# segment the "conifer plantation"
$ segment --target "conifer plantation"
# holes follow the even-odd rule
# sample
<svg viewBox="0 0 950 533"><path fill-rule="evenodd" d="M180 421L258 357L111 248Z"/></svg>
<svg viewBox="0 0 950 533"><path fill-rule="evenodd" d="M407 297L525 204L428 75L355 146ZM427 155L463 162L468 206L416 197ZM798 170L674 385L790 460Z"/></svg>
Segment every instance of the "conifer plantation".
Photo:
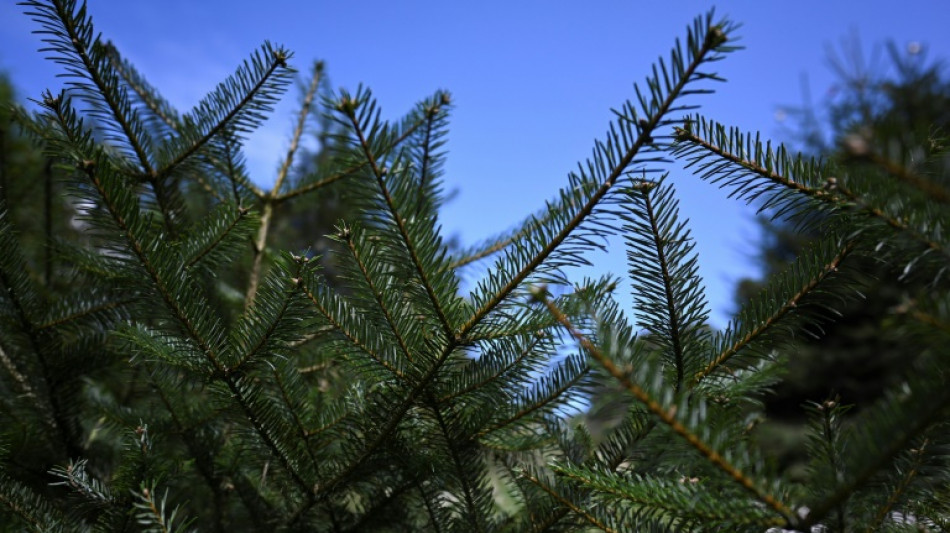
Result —
<svg viewBox="0 0 950 533"><path fill-rule="evenodd" d="M452 103L448 92L425 97L398 122L385 122L369 88L330 91L320 62L305 72L299 117L284 163L267 187L249 179L241 147L297 76L291 51L266 43L187 113L174 109L92 24L92 14L77 0L27 0L21 4L45 42L42 54L62 67L64 86L36 96L37 112L17 107L0 114L0 465L0 531L323 531L327 532L946 531L950 528L950 426L950 279L950 167L944 130L933 129L912 145L873 135L852 138L859 166L812 160L696 113L705 93L730 89L716 73L717 63L738 52L736 24L710 13L697 17L624 102L609 102L616 114L606 133L545 203L504 235L466 248L448 245L437 218L444 195L441 171ZM799 336L821 336L840 308L863 298L869 260L915 289L892 329L908 361L873 404L848 417L849 399L833 395L800 408L808 420L805 474L789 477L756 430L765 416L762 401L781 382ZM699 187L753 203L815 239L746 301L725 330L712 330L692 237L663 168L673 159L685 163ZM629 271L597 279L571 279L570 269L615 234L625 242ZM605 391L618 391L620 415L592 430L577 411ZM305 154L297 148L309 116L321 116L320 152ZM632 284L633 308L621 308L614 300L620 275ZM486 273L467 291L460 287L475 265Z"/></svg>

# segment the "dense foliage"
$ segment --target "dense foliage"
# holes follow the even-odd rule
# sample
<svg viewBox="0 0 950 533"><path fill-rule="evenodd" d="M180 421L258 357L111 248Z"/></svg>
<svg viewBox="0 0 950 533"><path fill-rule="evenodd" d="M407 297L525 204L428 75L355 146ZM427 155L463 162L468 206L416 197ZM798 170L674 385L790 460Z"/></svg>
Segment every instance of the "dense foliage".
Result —
<svg viewBox="0 0 950 533"><path fill-rule="evenodd" d="M321 65L315 66L285 163L269 191L254 185L241 165L241 145L293 79L290 52L266 43L192 111L179 114L94 30L85 6L70 0L29 0L22 4L42 30L48 56L65 67L68 90L43 95L38 113L14 112L15 120L53 163L47 188L29 188L32 198L6 193L32 174L4 169L4 205L0 207L0 512L7 530L68 531L277 530L330 531L704 531L946 529L950 518L945 451L950 393L946 373L948 239L942 229L950 214L942 193L950 187L942 138L896 150L863 138L864 155L879 162L855 173L798 157L688 111L719 77L710 68L736 49L733 23L702 15L617 114L606 136L548 204L506 235L463 251L448 247L439 233L442 152L452 100L445 92L423 100L399 123L384 122L368 89L319 96ZM831 398L810 406L807 477L787 479L755 437L764 395L781 380L789 338L834 320L834 308L855 297L864 280L855 265L871 257L929 285L912 303L901 343L915 361L878 402L844 425L845 406ZM678 216L675 191L656 170L669 157L678 158L740 199L752 199L822 236L745 304L726 331L712 332L688 227ZM304 198L321 196L334 183L347 203L323 256L272 238L276 213ZM570 281L564 272L614 233L625 237L635 304L629 317L614 303L615 278ZM566 417L591 391L610 385L627 397L623 416L594 439L584 424ZM315 107L323 110L326 143L307 171L290 178L306 117ZM494 262L468 295L459 289L467 265L485 260ZM57 222L23 227L24 209L39 210ZM69 201L51 201L61 187Z"/></svg>
<svg viewBox="0 0 950 533"><path fill-rule="evenodd" d="M761 427L762 434L774 448L787 447L789 452L782 462L794 469L801 469L807 459L800 446L806 417L800 405L834 396L851 405L850 416L873 404L887 388L899 383L906 367L913 362L917 352L908 350L904 339L908 326L916 321L911 303L932 290L928 279L903 275L901 264L867 259L853 267L863 269L862 298L835 306L836 317L813 335L802 335L781 349L795 356L789 361L787 375L764 400L768 422ZM813 103L806 97L804 107L789 109L789 139L800 143L808 153L832 163L852 176L872 172L886 161L871 154L854 153L854 148L869 140L877 153L884 147L894 153L910 153L935 141L940 142L941 132L950 131L950 85L944 63L928 57L927 48L913 42L905 48L892 43L875 47L868 55L854 39L829 52L829 62L837 78L825 97ZM810 244L821 237L819 226L806 233L781 220L772 220L764 212L760 217L763 238L758 258L764 278L742 280L737 291L737 302L744 302L758 291L770 276L778 273Z"/></svg>

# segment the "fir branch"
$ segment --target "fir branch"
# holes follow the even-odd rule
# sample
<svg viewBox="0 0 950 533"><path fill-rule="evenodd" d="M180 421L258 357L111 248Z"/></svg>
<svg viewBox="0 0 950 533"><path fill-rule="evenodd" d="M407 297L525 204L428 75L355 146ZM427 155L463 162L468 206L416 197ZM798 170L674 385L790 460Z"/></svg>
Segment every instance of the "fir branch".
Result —
<svg viewBox="0 0 950 533"><path fill-rule="evenodd" d="M83 135L67 103L48 99L48 109L53 113L62 131L84 157L80 168L96 191L140 264L157 291L165 307L170 311L176 322L182 325L187 335L198 347L213 369L211 376L223 381L264 443L280 461L298 487L306 494L312 494L309 484L302 479L290 459L250 404L247 396L246 383L226 367L215 343L202 333L210 326L201 319L195 321L180 300L180 293L174 291L157 263L153 260L146 244L142 239L137 202L130 196L120 197L128 193L110 172L109 163L105 156L88 148L88 136Z"/></svg>
<svg viewBox="0 0 950 533"><path fill-rule="evenodd" d="M698 275L697 259L685 223L677 223L678 203L673 197L673 188L661 182L637 181L629 193L630 203L625 206L628 212L621 216L628 222L624 227L628 247L627 255L640 324L656 338L655 342L670 352L675 375L674 393L681 389L687 368L695 366L697 353L706 342L705 330L708 312L702 290L702 281Z"/></svg>
<svg viewBox="0 0 950 533"><path fill-rule="evenodd" d="M865 155L869 161L876 165L892 176L924 193L928 198L943 204L950 204L950 192L939 184L920 175L887 157L872 151Z"/></svg>
<svg viewBox="0 0 950 533"><path fill-rule="evenodd" d="M188 423L182 419L181 415L184 410L173 404L171 398L165 390L153 367L148 373L148 378L152 388L156 391L160 401L171 419L175 432L180 435L190 456L194 458L195 466L214 496L216 505L215 510L216 526L217 531L223 531L222 523L223 503L225 496L222 488L223 480L212 460L212 455L207 452L208 442L200 442L200 438L195 430L198 424Z"/></svg>
<svg viewBox="0 0 950 533"><path fill-rule="evenodd" d="M929 439L924 438L920 445L915 449L910 450L911 460L910 466L890 492L888 497L884 504L880 507L865 531L866 533L870 533L881 530L885 520L900 500L905 497L912 482L919 476L925 454L930 443Z"/></svg>
<svg viewBox="0 0 950 533"><path fill-rule="evenodd" d="M641 95L640 100L647 117L639 126L639 133L627 149L607 172L605 177L589 198L557 232L501 289L497 291L475 311L471 318L460 327L458 337L464 338L517 288L589 217L634 160L642 148L653 143L652 131L662 123L665 115L673 109L675 102L685 90L687 84L701 78L712 78L716 76L699 73L697 69L708 59L708 55L726 42L727 36L722 26L712 26L702 38L702 43L689 50L693 53L690 63L685 67L676 84L672 86L665 96L655 91L653 103L649 105ZM690 42L697 37L690 33ZM620 130L626 139L626 130ZM651 91L655 84L650 83Z"/></svg>
<svg viewBox="0 0 950 533"><path fill-rule="evenodd" d="M734 481L749 492L757 499L783 517L787 524L795 524L796 520L791 510L774 496L765 492L757 486L755 482L734 466L676 419L676 410L664 408L642 388L631 381L625 372L619 368L608 358L584 335L578 331L558 307L545 296L541 296L541 300L548 308L552 314L592 357L600 363L624 388L673 431L716 467L725 473Z"/></svg>
<svg viewBox="0 0 950 533"><path fill-rule="evenodd" d="M399 502L401 498L405 497L413 490L418 488L418 479L414 479L385 492L385 497L379 501L375 501L371 508L367 511L363 513L359 520L352 526L344 530L356 533L375 530L372 527L379 528L383 524L390 525L389 515L392 511L392 506ZM434 531L438 531L437 527Z"/></svg>
<svg viewBox="0 0 950 533"><path fill-rule="evenodd" d="M44 34L49 36L43 39L49 46L40 51L54 52L53 60L66 66L70 76L79 80L71 83L78 88L82 97L92 108L95 116L105 124L117 126L118 134L109 134L108 139L128 146L135 160L139 172L146 177L154 192L162 214L165 225L170 234L175 235L174 191L168 189L163 181L164 175L157 171L150 156L153 141L146 132L138 112L132 105L127 92L121 85L119 74L109 68L110 62L106 48L94 32L91 18L87 16L85 1L77 11L75 0L49 0L51 5L45 5L36 0L30 0L21 3L37 10L27 13L45 28Z"/></svg>
<svg viewBox="0 0 950 533"><path fill-rule="evenodd" d="M368 161L363 161L358 163L351 165L324 178L307 184L277 196L276 201L281 202L309 193L322 188L342 179L353 176L370 166ZM383 152L389 153L395 150L416 132L425 122L422 120L418 120L407 128L389 144Z"/></svg>
<svg viewBox="0 0 950 533"><path fill-rule="evenodd" d="M461 485L468 517L469 526L474 526L474 531L481 532L487 531L474 494L475 489L471 486L469 478L471 470L465 466L461 457L461 451L455 437L448 427L439 405L431 395L427 394L426 404L433 414L436 420L445 445L448 449L455 472L455 476Z"/></svg>
<svg viewBox="0 0 950 533"><path fill-rule="evenodd" d="M252 249L254 256L252 268L248 278L248 284L245 293L245 310L249 309L253 304L256 296L259 280L261 273L263 257L266 247L267 239L271 221L273 216L274 207L273 203L265 201L259 220L260 224L257 235L253 243Z"/></svg>
<svg viewBox="0 0 950 533"><path fill-rule="evenodd" d="M204 263L213 263L215 259L228 255L229 248L234 248L235 241L243 240L248 232L241 227L248 222L249 209L242 207L233 210L229 204L223 204L222 208L201 220L194 232L186 238L183 252L184 258L184 266L189 269Z"/></svg>
<svg viewBox="0 0 950 533"><path fill-rule="evenodd" d="M217 136L228 130L244 132L257 125L262 119L261 112L270 111L270 105L286 84L286 77L289 72L287 63L293 54L280 46L276 49L266 42L236 74L218 86L214 92L204 99L195 111L184 118L183 136L179 138L169 159L154 173L160 177L166 176ZM187 127L196 127L193 132Z"/></svg>
<svg viewBox="0 0 950 533"><path fill-rule="evenodd" d="M317 432L307 430L300 416L300 402L294 400L295 395L289 389L290 385L281 373L278 367L274 366L271 371L280 394L280 399L291 415L297 434L302 439L302 446L306 451L310 459L312 465L320 464L318 460L309 444L310 438L316 434ZM294 372L297 370L288 364L283 367L289 372ZM324 426L323 430L331 426Z"/></svg>
<svg viewBox="0 0 950 533"><path fill-rule="evenodd" d="M296 258L293 273L280 271L278 279L272 279L267 302L258 302L245 313L240 324L234 330L237 339L243 349L238 359L228 366L228 372L233 373L244 372L244 367L251 364L256 356L264 351L280 333L286 334L287 327L284 322L288 320L296 322L299 317L294 315L292 308L302 282L301 273L305 265L304 258ZM274 294L282 294L276 308L272 299ZM276 342L283 342L279 338Z"/></svg>
<svg viewBox="0 0 950 533"><path fill-rule="evenodd" d="M249 385L245 379L229 377L223 380L234 396L245 415L261 439L279 461L294 483L305 496L308 502L312 502L314 498L314 487L305 481L295 465L295 461L288 455L288 451L279 444L279 437L273 433L264 423L261 417L251 404L248 392Z"/></svg>
<svg viewBox="0 0 950 533"><path fill-rule="evenodd" d="M836 398L808 406L812 429L809 441L810 454L817 467L813 467L813 487L810 491L823 497L832 492L846 475L842 457L843 449L841 439L843 416L847 408L841 405L840 399ZM841 500L834 510L834 517L838 531L848 531L846 501Z"/></svg>
<svg viewBox="0 0 950 533"><path fill-rule="evenodd" d="M58 531L70 522L61 512L33 490L17 480L0 473L0 509L4 509L14 517L18 518L21 523L28 524L30 529L39 533L51 531ZM4 524L9 527L15 524Z"/></svg>
<svg viewBox="0 0 950 533"><path fill-rule="evenodd" d="M318 500L327 498L361 465L375 453L380 446L387 442L399 425L405 415L436 378L443 364L458 345L450 341L447 347L426 373L420 378L403 399L389 414L388 420L383 424L375 437L359 452L357 456L340 470L326 483L316 488L314 493ZM312 499L300 507L291 517L287 524L292 525L297 524L317 501Z"/></svg>
<svg viewBox="0 0 950 533"><path fill-rule="evenodd" d="M59 446L64 457L79 456L79 450L70 433L70 426L55 384L52 365L48 358L46 347L34 318L37 310L44 304L26 274L25 262L18 245L13 238L13 229L4 205L0 204L0 248L6 251L0 257L0 288L4 289L5 295L12 307L15 323L26 338L30 349L39 365L42 388L44 395L42 419L59 439Z"/></svg>
<svg viewBox="0 0 950 533"><path fill-rule="evenodd" d="M0 504L14 515L24 522L30 525L34 531L40 532L49 530L49 525L44 521L32 512L37 506L35 502L28 502L24 503L8 497L5 490L0 490Z"/></svg>
<svg viewBox="0 0 950 533"><path fill-rule="evenodd" d="M48 317L46 321L36 326L37 331L53 329L76 322L80 321L85 318L94 317L104 312L115 311L119 310L135 302L136 298L122 298L113 300L109 299L105 299L98 303L81 307L73 312L58 316Z"/></svg>
<svg viewBox="0 0 950 533"><path fill-rule="evenodd" d="M13 378L20 390L23 397L29 399L35 400L36 396L32 389L27 378L17 367L14 361L12 361L3 348L2 344L0 344L0 363L7 372Z"/></svg>
<svg viewBox="0 0 950 533"><path fill-rule="evenodd" d="M43 193L44 201L43 205L44 223L44 236L47 243L53 242L53 201L54 197L53 188L53 175L52 171L53 161L47 158L43 168ZM48 247L46 247L43 261L44 265L43 274L43 281L46 286L51 286L53 283L53 269L52 250ZM0 142L0 150L3 149L2 142ZM0 160L0 167L4 163Z"/></svg>
<svg viewBox="0 0 950 533"><path fill-rule="evenodd" d="M889 214L879 207L869 204L853 192L843 184L837 183L835 188L854 205L872 217L880 220L898 232L907 234L927 248L941 253L950 256L950 251L941 243L914 228L901 217L896 217Z"/></svg>
<svg viewBox="0 0 950 533"><path fill-rule="evenodd" d="M282 163L269 198L275 199L278 195L293 163L296 152L299 146L299 142L304 130L306 120L310 113L313 102L320 82L323 75L323 62L318 62L314 64L310 81L299 110L296 124L291 139L292 139L285 158Z"/></svg>
<svg viewBox="0 0 950 533"><path fill-rule="evenodd" d="M169 132L179 137L183 135L183 124L178 113L146 80L131 63L123 58L112 42L106 42L103 46L111 68L115 70L126 85L130 88L145 107L165 128ZM250 190L259 198L263 197L263 192L255 185L244 179L240 179L235 175L233 163L228 156L224 162L210 154L202 154L214 169L222 170L232 183L236 181L241 181L242 186ZM219 202L225 202L224 198L214 188L203 173L197 172L190 176L207 192ZM230 151L225 150L225 155L230 156Z"/></svg>
<svg viewBox="0 0 950 533"><path fill-rule="evenodd" d="M694 386L710 375L742 350L755 342L778 324L789 315L797 312L800 303L830 276L837 272L841 262L855 250L856 242L852 240L843 244L837 252L821 269L805 279L803 283L798 286L796 291L783 300L780 305L776 306L769 315L754 321L754 325L747 330L740 338L736 338L729 344L721 349L706 366L703 370L693 376L691 385ZM752 317L743 317L748 319L740 322L738 318L731 324L723 338L739 333L741 324L747 327ZM772 293L767 293L767 297L772 297ZM775 298L769 298L774 302Z"/></svg>
<svg viewBox="0 0 950 533"><path fill-rule="evenodd" d="M552 214L548 211L531 217L530 219L519 224L519 230L506 237L499 237L486 241L492 243L489 245L483 245L475 249L461 253L461 258L451 263L450 268L454 270L488 257L503 250L509 246L522 240L532 231L538 226L548 223Z"/></svg>
<svg viewBox="0 0 950 533"><path fill-rule="evenodd" d="M186 527L188 520L178 524L179 516L179 507L174 508L170 514L166 511L167 489L160 501L156 501L155 488L142 486L140 490L133 493L138 501L134 505L138 511L136 515L138 524L143 527L143 531L151 533L173 533L180 528Z"/></svg>
<svg viewBox="0 0 950 533"><path fill-rule="evenodd" d="M761 193L748 181L735 176L736 168L761 177L778 187L793 191L806 197L840 206L842 200L834 194L834 182L828 182L822 187L810 186L809 182L814 181L819 173L819 166L813 161L805 161L799 158L793 161L788 158L784 146L779 146L774 152L769 141L764 147L756 135L754 144L749 136L744 136L735 129L730 129L728 134L722 125L696 116L695 120L687 118L683 128L674 128L677 144L673 151L674 156L690 159L687 168L696 165L704 177L711 179L713 183L723 182L721 186L737 186L735 194L750 201L757 199ZM709 153L732 166L705 162L705 157L700 151ZM768 208L774 202L770 201L760 207L760 211ZM701 130L705 136L701 136L695 129Z"/></svg>
<svg viewBox="0 0 950 533"><path fill-rule="evenodd" d="M647 182L642 182L638 189L641 193L646 211L645 215L650 224L651 232L654 240L653 245L657 254L657 262L661 272L666 303L667 318L669 325L669 340L672 344L676 374L676 383L675 390L678 391L682 383L685 363L682 342L682 334L680 330L679 313L675 306L678 300L673 293L673 279L670 272L671 266L668 262L665 251L668 238L664 236L657 224L657 215L654 211L649 192L656 184L647 185Z"/></svg>
<svg viewBox="0 0 950 533"><path fill-rule="evenodd" d="M475 434L475 438L482 438L491 433L510 426L553 404L564 401L563 396L571 392L576 392L578 387L590 373L590 367L577 358L566 357L557 370L553 371L553 378L549 380L539 379L536 385L524 394L526 401L519 401L519 398L515 398L510 402L518 409L505 418L481 429Z"/></svg>
<svg viewBox="0 0 950 533"><path fill-rule="evenodd" d="M123 58L116 47L110 40L102 44L103 50L112 70L116 72L123 82L131 89L146 108L168 128L177 132L180 126L180 119L176 111L145 79L131 63Z"/></svg>
<svg viewBox="0 0 950 533"><path fill-rule="evenodd" d="M341 318L346 316L353 317L355 312L338 313L341 307L349 310L349 306L343 301L326 292L316 293L313 289L313 283L306 278L301 289L316 308L322 317L332 326L334 330L340 333L355 347L361 352L365 354L401 381L408 383L408 379L402 371L387 360L345 324L341 322ZM318 295L330 298L330 303L335 304L336 309L330 309Z"/></svg>
<svg viewBox="0 0 950 533"><path fill-rule="evenodd" d="M333 360L319 363L298 368L298 372L303 375L327 370L333 367L336 364ZM299 341L294 346L295 348L315 339L318 335L312 334Z"/></svg>
<svg viewBox="0 0 950 533"><path fill-rule="evenodd" d="M102 180L96 164L93 160L89 160L89 164L83 169L92 184L100 195L110 212L116 225L122 230L133 251L161 296L166 306L180 323L184 326L190 338L194 340L217 372L225 373L226 369L221 362L216 351L211 345L200 333L197 325L177 300L166 281L161 275L159 268L151 259L146 251L146 246L138 238L132 226L122 213L122 209L115 203L116 199L109 188Z"/></svg>
<svg viewBox="0 0 950 533"><path fill-rule="evenodd" d="M727 164L714 165L707 162L700 167L704 177L716 182L723 181L723 186L738 185L739 196L755 200L761 192L750 186L752 179L734 176L741 171L759 177L780 188L790 191L839 211L849 207L854 208L902 233L908 234L927 248L946 254L950 254L943 245L924 233L914 228L899 217L892 216L879 207L869 203L849 189L835 177L828 177L822 186L809 185L819 173L818 166L813 162L805 163L799 158L793 161L787 155L784 146L780 146L774 154L769 144L764 148L756 139L754 157L748 160L742 154L751 154L751 149L742 150L742 136L734 129L730 130L728 140L723 126L699 118L700 127L707 131L708 136L718 138L715 143L700 136L693 131L692 121L687 121L685 128L676 128L678 146L673 152L676 156L690 159L689 167L700 163L706 156L701 153L697 156L697 150L711 154ZM773 191L773 197L760 207L760 211L771 207L782 199L782 195ZM796 203L781 200L786 203L775 216L779 216L785 211L797 207ZM731 153L728 147L737 147L741 151L737 154ZM747 137L745 143L750 144Z"/></svg>
<svg viewBox="0 0 950 533"><path fill-rule="evenodd" d="M88 80L92 85L80 81L75 83L89 103L95 107L104 104L109 115L99 114L118 126L145 175L152 176L155 172L149 158L150 142L141 125L138 115L129 102L127 94L119 88L117 73L106 68L109 64L103 44L94 35L91 18L87 17L85 1L77 11L75 0L49 0L49 4L36 0L29 0L20 3L37 11L26 12L45 28L41 33L50 36L43 39L49 46L40 51L57 53L51 57L54 61L66 65L71 77Z"/></svg>
<svg viewBox="0 0 950 533"><path fill-rule="evenodd" d="M490 256L503 250L513 243L518 241L522 236L528 232L529 228L525 227L524 229L506 238L495 241L494 243L478 251L462 254L461 258L451 263L449 268L454 269L460 268Z"/></svg>
<svg viewBox="0 0 950 533"><path fill-rule="evenodd" d="M919 309L915 307L913 303L909 310L905 305L897 309L898 312L909 312L910 316L919 322L947 333L950 333L950 322L943 318Z"/></svg>
<svg viewBox="0 0 950 533"><path fill-rule="evenodd" d="M685 477L677 481L639 476L620 476L594 470L554 464L552 468L556 474L579 485L592 488L600 494L604 494L622 501L628 501L641 508L643 515L671 515L677 519L659 518L664 521L669 520L668 527L678 530L690 530L694 524L709 530L716 524L723 528L734 527L739 524L760 526L764 528L786 525L782 518L767 515L766 510L747 500L729 498L718 492L703 492L699 481Z"/></svg>
<svg viewBox="0 0 950 533"><path fill-rule="evenodd" d="M345 244L360 272L365 283L370 290L375 301L379 309L383 314L385 320L393 334L399 346L409 363L413 363L413 359L412 354L405 338L400 332L392 313L384 299L384 295L373 280L374 276L371 275L366 264L361 257L360 252L354 244L352 232L348 227L344 226L339 229L339 234Z"/></svg>
<svg viewBox="0 0 950 533"><path fill-rule="evenodd" d="M348 479L349 475L374 454L378 448L389 440L405 415L424 393L428 385L435 379L438 369L443 361L439 361L430 371L425 374L419 382L389 414L388 420L380 429L377 435L358 453L357 457L339 471L325 484L317 487L315 493L318 498L325 499L344 482ZM296 524L315 502L310 502L300 508L290 520L290 524Z"/></svg>
<svg viewBox="0 0 950 533"><path fill-rule="evenodd" d="M629 450L633 449L635 445L648 436L657 425L655 419L650 419L648 423L641 426L637 425L635 429L625 423L613 432L609 437L599 444L595 452L591 453L589 457L585 459L582 465L606 470L614 475L624 462ZM533 529L538 532L547 531L554 526L571 511L568 507L560 506L546 514L545 520ZM628 415L627 421L635 419Z"/></svg>
<svg viewBox="0 0 950 533"><path fill-rule="evenodd" d="M512 358L506 363L498 367L480 379L474 381L462 387L456 388L436 400L441 403L452 401L462 396L481 389L486 386L497 381L514 369L520 367L524 361L528 358L545 338L548 335L542 331L538 331L529 342L518 352L517 356ZM482 354L481 360L487 360L492 354Z"/></svg>
<svg viewBox="0 0 950 533"><path fill-rule="evenodd" d="M416 487L420 494L426 510L429 520L428 524L429 524L435 533L442 533L442 529L436 508L433 505L434 498L431 498L426 492L421 482L417 482Z"/></svg>
<svg viewBox="0 0 950 533"><path fill-rule="evenodd" d="M710 28L700 44L692 43L693 60L684 72L671 94L660 100L640 134L592 197L557 235L511 282L484 305L454 334L439 306L440 320L443 328L448 328L448 342L432 366L403 400L390 414L389 420L383 424L376 438L369 442L354 460L318 490L318 496L328 494L341 483L380 446L386 441L425 388L436 376L441 366L459 344L458 339L463 339L542 262L552 253L589 214L610 189L644 144L653 141L649 134L661 121L661 117L673 107L673 101L690 81L699 78L715 76L697 73L696 69L703 61L707 54L721 46L726 40L725 32L719 26ZM359 138L359 144L368 160L372 161L371 167L401 234L406 245L411 246L403 222L386 191L383 175L362 132L361 124L356 118L357 101L345 98L338 105L338 109L348 117ZM310 504L301 507L292 518L290 524L296 524L310 508ZM437 305L430 283L422 283L432 302ZM413 255L415 269L421 268L417 256Z"/></svg>
<svg viewBox="0 0 950 533"><path fill-rule="evenodd" d="M864 418L877 423L861 432L860 424L852 432L852 438L843 445L848 447L851 463L849 471L853 472L848 480L839 484L831 495L812 506L802 525L807 527L817 524L868 483L870 479L888 465L901 451L935 424L945 419L950 405L950 391L940 379L929 382L940 371L932 371L915 383L906 386L914 393L907 398L897 400L892 392L886 402L882 402Z"/></svg>
<svg viewBox="0 0 950 533"><path fill-rule="evenodd" d="M439 320L445 339L451 339L455 337L454 327L449 320L444 309L444 305L434 291L430 275L423 264L413 236L409 232L406 219L401 215L387 184L384 175L384 170L380 168L378 160L366 137L362 126L357 118L356 109L357 103L344 96L337 108L348 117L352 127L358 138L359 144L364 154L391 216L397 227L415 270Z"/></svg>
<svg viewBox="0 0 950 533"><path fill-rule="evenodd" d="M429 187L438 175L441 161L440 155L433 152L443 144L438 139L443 136L445 131L441 129L443 121L443 107L450 104L450 97L448 93L441 93L438 102L432 102L426 105L422 113L425 118L423 137L421 142L422 152L419 158L420 162L417 208L416 216L423 216L422 208L427 200Z"/></svg>
<svg viewBox="0 0 950 533"><path fill-rule="evenodd" d="M110 61L110 65L133 91L151 113L157 117L168 129L172 134L181 135L181 123L176 111L146 82L130 63L122 59L112 42L105 43L106 53ZM201 173L195 173L190 176L207 192L219 202L225 201Z"/></svg>
<svg viewBox="0 0 950 533"><path fill-rule="evenodd" d="M553 488L536 477L526 471L522 471L521 477L531 482L541 489L561 505L568 509L582 518L587 522L592 525L607 533L619 533L618 531L609 527L590 513L574 504L573 502L557 493Z"/></svg>
<svg viewBox="0 0 950 533"><path fill-rule="evenodd" d="M334 413L332 408L327 408L324 414L325 422L318 427L311 429L305 430L305 436L308 440L341 424L345 420L347 413L344 409L340 409L338 413ZM337 416L331 416L335 414Z"/></svg>
<svg viewBox="0 0 950 533"><path fill-rule="evenodd" d="M294 189L288 192L279 195L275 201L282 202L316 191L345 178L355 175L365 168L365 165L354 165L320 180L308 183L308 184Z"/></svg>
<svg viewBox="0 0 950 533"><path fill-rule="evenodd" d="M83 459L76 461L70 460L66 467L54 467L49 473L62 481L50 483L51 486L65 486L90 502L99 505L108 506L116 504L116 499L102 482L89 475L86 468L88 460Z"/></svg>
<svg viewBox="0 0 950 533"><path fill-rule="evenodd" d="M214 157L209 155L208 159L214 168L224 166L223 173L228 179L234 200L239 206L243 206L243 200L238 190L238 186L251 192L254 197L260 200L265 199L266 193L247 177L243 159L240 151L240 143L234 136L225 132L223 142L225 146L224 154L225 158L223 162Z"/></svg>
<svg viewBox="0 0 950 533"><path fill-rule="evenodd" d="M314 65L309 85L300 108L288 151L282 163L274 184L269 194L264 197L264 203L258 231L253 247L254 257L246 291L245 302L246 307L250 306L255 299L262 266L263 257L274 212L274 205L277 201L280 191L291 167L303 133L306 120L310 113L312 104L322 75L322 62Z"/></svg>

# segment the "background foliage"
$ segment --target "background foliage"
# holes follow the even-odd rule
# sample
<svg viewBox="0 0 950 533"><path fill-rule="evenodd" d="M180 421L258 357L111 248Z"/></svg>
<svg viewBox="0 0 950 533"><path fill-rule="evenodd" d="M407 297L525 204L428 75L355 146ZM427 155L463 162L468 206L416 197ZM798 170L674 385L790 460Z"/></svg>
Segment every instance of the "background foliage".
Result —
<svg viewBox="0 0 950 533"><path fill-rule="evenodd" d="M466 250L451 246L440 236L441 168L452 97L441 91L422 101L399 122L385 123L369 89L328 92L320 62L308 72L290 149L269 191L250 182L242 164L241 144L293 81L291 52L267 42L192 111L175 111L93 26L85 5L65 0L31 0L22 4L44 34L46 55L64 67L68 89L44 94L37 114L17 109L4 121L3 142L24 145L27 135L43 154L24 148L22 160L1 161L4 196L0 219L1 443L0 508L9 530L110 530L504 531L702 531L946 529L947 365L941 344L946 333L946 149L939 130L898 143L855 130L845 140L852 160L816 162L689 112L719 78L711 68L736 50L734 23L701 15L616 114L606 134L549 203L510 232ZM807 405L808 436L801 445L808 466L791 476L755 429L767 412L762 402L795 359L794 338L827 326L868 285L869 261L920 286L893 332L910 359L887 390L850 419L841 401L829 397ZM815 239L746 300L726 331L712 331L688 223L679 218L675 192L658 169L673 156L740 199L753 200ZM628 314L613 301L616 278L570 280L565 273L613 234L624 235L635 306ZM595 391L614 387L624 399L596 430L566 416ZM312 115L317 117L320 152L304 155L296 149ZM493 262L467 295L459 289L461 276L476 260Z"/></svg>

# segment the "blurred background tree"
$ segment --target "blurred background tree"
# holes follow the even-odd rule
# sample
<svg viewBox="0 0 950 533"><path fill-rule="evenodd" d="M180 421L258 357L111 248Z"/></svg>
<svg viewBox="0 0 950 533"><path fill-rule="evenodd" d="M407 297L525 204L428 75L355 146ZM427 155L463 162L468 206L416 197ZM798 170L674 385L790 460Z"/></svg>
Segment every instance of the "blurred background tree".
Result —
<svg viewBox="0 0 950 533"><path fill-rule="evenodd" d="M25 235L60 235L71 238L77 236L68 216L60 216L54 212L73 208L59 200L58 185L54 177L55 170L44 157L42 151L16 123L13 106L18 100L14 85L6 75L0 73L0 205L5 206L20 232ZM23 247L35 275L51 280L53 267L48 250L38 245L46 239L24 239L28 245Z"/></svg>
<svg viewBox="0 0 950 533"><path fill-rule="evenodd" d="M913 180L923 176L922 185L949 174L935 171L932 165L950 166L945 137L950 129L950 86L942 61L929 61L922 46L913 42L904 49L891 42L866 56L855 38L839 51L829 51L829 63L839 79L818 107L810 103L806 91L804 107L787 111L790 125L786 138L808 155L821 157L840 175L859 177L868 173L889 173L893 179ZM854 413L874 402L888 385L896 384L919 352L916 346L907 346L906 329L912 327L915 295L928 290L927 281L915 279L913 268L900 272L887 272L882 265L865 260L861 296L839 306L838 311L825 324L798 340L787 352L789 378L776 386L774 395L766 398L766 409L770 422L761 434L765 445L790 449L802 438L806 403L838 397L842 403L852 405ZM741 280L736 289L736 302L743 302L762 288L766 278L781 271L816 235L798 232L792 222L771 219L769 212L760 217L761 241L754 258L761 267L761 278ZM802 458L788 456L785 466L798 465Z"/></svg>

